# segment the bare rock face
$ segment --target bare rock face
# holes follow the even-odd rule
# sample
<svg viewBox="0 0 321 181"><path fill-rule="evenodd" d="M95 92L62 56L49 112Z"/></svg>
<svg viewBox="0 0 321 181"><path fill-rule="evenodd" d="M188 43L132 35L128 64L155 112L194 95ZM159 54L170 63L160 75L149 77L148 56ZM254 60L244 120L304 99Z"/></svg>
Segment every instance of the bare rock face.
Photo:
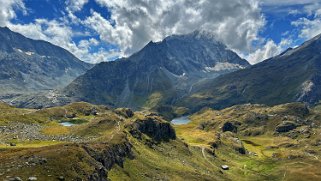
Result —
<svg viewBox="0 0 321 181"><path fill-rule="evenodd" d="M176 135L175 131L172 126L168 122L162 121L157 120L157 121L152 118L147 118L143 120L137 120L131 125L130 132L133 136L139 139L141 139L143 133L150 137L156 141L167 141L171 139L175 139Z"/></svg>

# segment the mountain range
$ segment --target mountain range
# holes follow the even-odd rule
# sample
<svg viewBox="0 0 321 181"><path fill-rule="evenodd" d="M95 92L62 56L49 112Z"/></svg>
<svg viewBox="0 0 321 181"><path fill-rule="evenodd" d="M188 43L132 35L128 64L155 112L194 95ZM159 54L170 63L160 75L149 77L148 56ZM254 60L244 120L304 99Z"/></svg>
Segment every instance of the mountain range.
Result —
<svg viewBox="0 0 321 181"><path fill-rule="evenodd" d="M321 98L320 88L321 84L321 54L321 34L294 49L290 48L279 55L252 66L209 33L204 31L197 31L184 35L172 35L159 42L149 42L143 49L128 57L109 62L103 62L94 66L81 61L66 50L44 41L32 40L25 37L6 28L1 28L0 35L1 40L0 47L0 66L2 70L0 74L1 90L1 99L21 107L47 107L79 101L108 105L115 107L129 107L137 110L148 109L164 114L179 115L197 111L205 107L221 109L237 104L254 103L273 105L297 101L312 104L318 103Z"/></svg>

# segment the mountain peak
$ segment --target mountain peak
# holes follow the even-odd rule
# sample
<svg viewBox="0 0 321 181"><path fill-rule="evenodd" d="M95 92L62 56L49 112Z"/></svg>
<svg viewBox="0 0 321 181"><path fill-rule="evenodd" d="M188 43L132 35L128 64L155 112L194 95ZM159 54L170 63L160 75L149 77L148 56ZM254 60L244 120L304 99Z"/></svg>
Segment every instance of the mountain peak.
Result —
<svg viewBox="0 0 321 181"><path fill-rule="evenodd" d="M6 26L0 26L0 31L12 31Z"/></svg>
<svg viewBox="0 0 321 181"><path fill-rule="evenodd" d="M212 34L196 31L186 35L172 35L159 42L150 42L141 50L126 59L128 61L119 61L109 62L99 65L97 65L82 76L78 78L64 89L63 94L68 96L80 98L80 100L101 104L107 104L136 108L143 106L154 107L162 103L171 104L182 97L195 88L194 85L207 79L212 79L221 75L249 66L249 63L230 50L223 44L215 40ZM157 96L159 100L154 104L155 100L148 100L153 98Z"/></svg>

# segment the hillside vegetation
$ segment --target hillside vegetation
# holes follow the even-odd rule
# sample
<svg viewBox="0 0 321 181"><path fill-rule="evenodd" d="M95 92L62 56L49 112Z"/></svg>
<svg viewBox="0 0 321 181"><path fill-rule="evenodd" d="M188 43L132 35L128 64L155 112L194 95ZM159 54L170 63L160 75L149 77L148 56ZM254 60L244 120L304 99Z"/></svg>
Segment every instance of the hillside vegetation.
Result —
<svg viewBox="0 0 321 181"><path fill-rule="evenodd" d="M184 180L297 180L304 177L310 180L319 180L321 176L318 169L321 165L320 158L320 122L321 110L320 106L310 109L299 103L295 103L269 107L261 105L244 105L236 106L219 111L210 109L205 109L191 116L191 122L185 125L173 126L156 113L148 112L134 112L126 108L111 109L104 106L97 106L82 102L64 106L38 110L15 108L1 103L0 149L0 179L18 179L26 180L30 177L35 177L39 180ZM75 123L69 127L63 126L62 122ZM230 170L222 170L221 165L228 165Z"/></svg>

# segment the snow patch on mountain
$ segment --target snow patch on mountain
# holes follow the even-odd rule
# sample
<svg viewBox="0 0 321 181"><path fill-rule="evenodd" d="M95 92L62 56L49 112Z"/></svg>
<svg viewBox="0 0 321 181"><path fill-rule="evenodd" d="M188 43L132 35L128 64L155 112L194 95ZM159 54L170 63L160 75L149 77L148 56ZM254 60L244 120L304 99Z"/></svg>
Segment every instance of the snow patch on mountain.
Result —
<svg viewBox="0 0 321 181"><path fill-rule="evenodd" d="M31 56L35 54L35 52L27 51L26 52L18 48L15 48L15 50L21 53L23 53L29 56Z"/></svg>
<svg viewBox="0 0 321 181"><path fill-rule="evenodd" d="M241 65L237 64L235 64L227 62L219 62L213 67L205 67L205 71L207 72L218 71L235 70L236 69L244 69L245 67Z"/></svg>

